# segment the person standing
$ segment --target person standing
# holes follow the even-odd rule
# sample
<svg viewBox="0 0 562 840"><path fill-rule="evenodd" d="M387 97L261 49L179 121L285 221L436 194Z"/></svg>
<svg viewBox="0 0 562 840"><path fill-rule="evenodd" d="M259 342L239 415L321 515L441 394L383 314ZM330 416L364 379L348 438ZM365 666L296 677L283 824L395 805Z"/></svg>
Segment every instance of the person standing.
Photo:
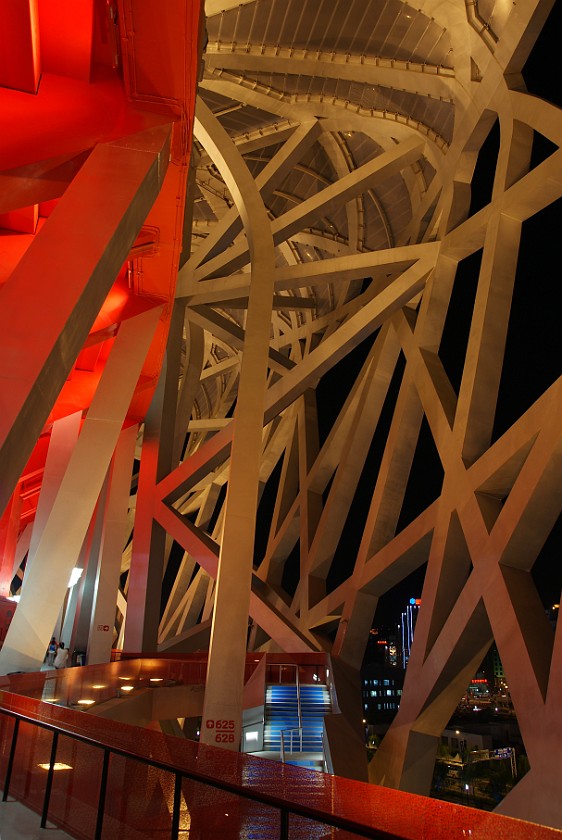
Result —
<svg viewBox="0 0 562 840"><path fill-rule="evenodd" d="M54 665L54 661L57 650L57 645L55 637L52 637L48 647L47 656L47 660L46 664L51 667Z"/></svg>
<svg viewBox="0 0 562 840"><path fill-rule="evenodd" d="M61 641L60 643L54 659L54 665L55 669L65 668L67 663L68 655L68 651L69 650L65 649L64 642Z"/></svg>

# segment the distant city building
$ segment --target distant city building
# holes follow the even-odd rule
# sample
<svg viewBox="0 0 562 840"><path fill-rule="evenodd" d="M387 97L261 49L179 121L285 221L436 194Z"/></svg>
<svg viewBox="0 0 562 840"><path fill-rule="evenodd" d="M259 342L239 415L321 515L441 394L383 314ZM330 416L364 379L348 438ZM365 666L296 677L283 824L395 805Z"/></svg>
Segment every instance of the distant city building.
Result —
<svg viewBox="0 0 562 840"><path fill-rule="evenodd" d="M491 646L482 663L475 677L472 681L471 687L472 694L482 694L486 690L482 687L486 684L486 688L490 693L494 693L504 688L506 679L503 667L495 641ZM478 691L474 691L475 686L482 686Z"/></svg>
<svg viewBox="0 0 562 840"><path fill-rule="evenodd" d="M362 670L362 696L364 717L369 724L391 720L398 710L401 701L404 677L403 672L400 668L384 665L380 663L367 663Z"/></svg>
<svg viewBox="0 0 562 840"><path fill-rule="evenodd" d="M397 667L401 662L401 658L398 645L397 646L396 641L389 640L388 649L388 665L391 667Z"/></svg>
<svg viewBox="0 0 562 840"><path fill-rule="evenodd" d="M493 749L493 740L491 734L480 731L475 731L470 728L466 729L448 728L443 731L440 741L452 754L465 751L470 752L488 750Z"/></svg>
<svg viewBox="0 0 562 840"><path fill-rule="evenodd" d="M361 674L363 710L366 721L370 724L382 723L387 725L399 708L403 689L404 671L410 656L421 599L411 597L401 616L401 623L390 627L375 627L371 629ZM493 642L480 667L468 686L466 693L460 700L459 708L483 704L485 709L493 699L495 711L503 713L511 708L503 667L496 644Z"/></svg>
<svg viewBox="0 0 562 840"><path fill-rule="evenodd" d="M393 628L373 628L370 633L364 663L361 672L363 712L367 724L383 724L388 725L398 710L401 700L404 678L402 667L402 652L400 626L395 624Z"/></svg>
<svg viewBox="0 0 562 840"><path fill-rule="evenodd" d="M503 685L505 681L505 674L497 647L494 642L491 648L489 655L492 663L493 683L493 687L496 689Z"/></svg>
<svg viewBox="0 0 562 840"><path fill-rule="evenodd" d="M395 629L385 628L372 628L370 632L368 644L365 658L368 663L377 663L390 667L402 667L401 625L397 625Z"/></svg>
<svg viewBox="0 0 562 840"><path fill-rule="evenodd" d="M390 628L371 628L364 663L361 673L363 708L365 720L370 724L390 722L398 710L402 694L405 668L409 658L421 599L412 597L401 617L401 623Z"/></svg>
<svg viewBox="0 0 562 840"><path fill-rule="evenodd" d="M483 671L479 671L472 680L468 688L468 697L474 699L489 699L490 693L490 688L488 680Z"/></svg>
<svg viewBox="0 0 562 840"><path fill-rule="evenodd" d="M402 614L401 628L402 632L402 659L403 667L406 667L410 656L411 648L413 641L415 627L421 603L421 599L411 598L405 610Z"/></svg>

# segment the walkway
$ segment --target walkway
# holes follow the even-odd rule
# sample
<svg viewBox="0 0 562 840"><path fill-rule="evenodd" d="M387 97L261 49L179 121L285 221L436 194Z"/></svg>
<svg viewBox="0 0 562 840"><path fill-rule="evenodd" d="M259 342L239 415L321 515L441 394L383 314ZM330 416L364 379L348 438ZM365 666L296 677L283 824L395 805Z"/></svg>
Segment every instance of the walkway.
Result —
<svg viewBox="0 0 562 840"><path fill-rule="evenodd" d="M34 812L15 801L11 800L7 802L0 802L0 840L68 840L69 835L48 823L46 829L40 829L40 815Z"/></svg>

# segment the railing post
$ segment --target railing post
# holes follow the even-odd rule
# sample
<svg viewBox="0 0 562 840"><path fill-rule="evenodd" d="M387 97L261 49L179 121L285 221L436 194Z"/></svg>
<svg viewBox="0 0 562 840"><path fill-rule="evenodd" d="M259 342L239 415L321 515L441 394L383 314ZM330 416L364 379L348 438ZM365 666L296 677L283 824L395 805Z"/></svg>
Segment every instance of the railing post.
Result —
<svg viewBox="0 0 562 840"><path fill-rule="evenodd" d="M179 833L180 813L182 777L180 773L176 773L175 777L172 821L171 834L171 840L177 840Z"/></svg>
<svg viewBox="0 0 562 840"><path fill-rule="evenodd" d="M104 753L101 778L100 783L100 789L98 803L98 810L95 831L95 840L101 840L104 815L106 794L109 765L110 752L108 749L104 749Z"/></svg>
<svg viewBox="0 0 562 840"><path fill-rule="evenodd" d="M286 809L282 808L280 811L280 840L288 840L289 836L289 813Z"/></svg>
<svg viewBox="0 0 562 840"><path fill-rule="evenodd" d="M41 821L40 825L43 829L46 827L48 811L52 785L58 740L59 735L58 731L54 731L53 736L49 766L46 785Z"/></svg>
<svg viewBox="0 0 562 840"><path fill-rule="evenodd" d="M299 664L295 665L296 673L296 679L295 679L297 698L297 704L298 724L300 728L302 725L301 697L300 691Z"/></svg>
<svg viewBox="0 0 562 840"><path fill-rule="evenodd" d="M15 721L10 751L5 780L2 801L7 801L13 765L19 730L19 718L15 718Z"/></svg>

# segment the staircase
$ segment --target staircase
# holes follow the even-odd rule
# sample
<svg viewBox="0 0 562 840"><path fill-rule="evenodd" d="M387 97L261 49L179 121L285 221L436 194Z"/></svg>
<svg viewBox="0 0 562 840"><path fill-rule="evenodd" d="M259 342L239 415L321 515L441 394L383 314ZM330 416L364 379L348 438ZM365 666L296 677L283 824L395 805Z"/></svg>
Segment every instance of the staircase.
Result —
<svg viewBox="0 0 562 840"><path fill-rule="evenodd" d="M284 731L284 747L287 763L321 769L323 764L323 750L322 737L324 716L331 712L329 693L325 685L300 685L300 695L302 730L302 746L299 725L297 685L267 685L266 693L264 739L264 751L281 752L281 732ZM287 730L293 730L291 746L291 733Z"/></svg>

